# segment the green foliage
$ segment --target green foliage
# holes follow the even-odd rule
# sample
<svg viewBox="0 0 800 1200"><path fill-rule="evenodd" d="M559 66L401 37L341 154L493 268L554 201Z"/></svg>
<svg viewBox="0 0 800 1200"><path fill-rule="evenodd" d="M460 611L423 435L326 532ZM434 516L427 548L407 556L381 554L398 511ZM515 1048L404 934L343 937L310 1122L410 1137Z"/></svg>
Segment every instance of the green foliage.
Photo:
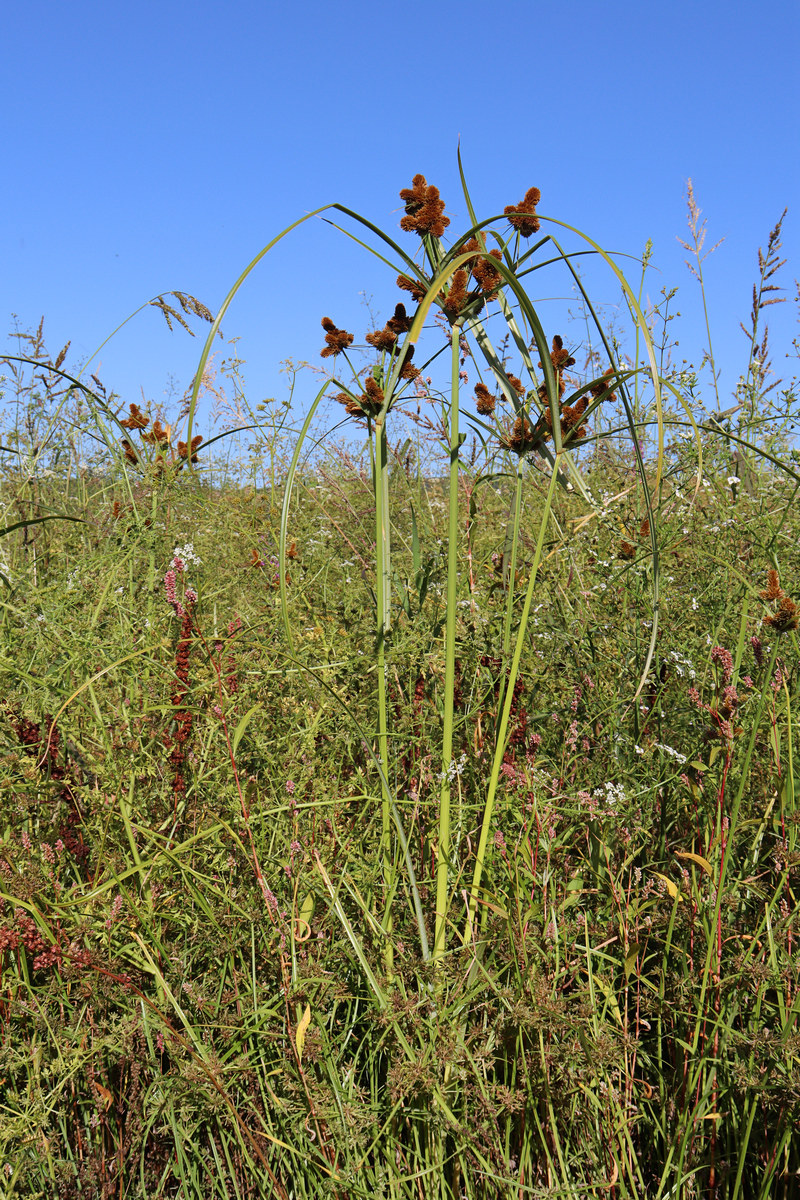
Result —
<svg viewBox="0 0 800 1200"><path fill-rule="evenodd" d="M48 364L40 330L33 379L16 369L12 427L1 476L0 1170L8 1197L792 1196L799 1164L796 475L781 440L785 427L758 438L751 395L746 427L708 421L691 387L658 368L656 336L632 289L624 284L641 356L608 336L598 320L583 373L552 330L546 335L532 294L540 270L571 270L572 255L539 232L533 194L445 242L444 208L420 176L406 195L405 230L419 235L423 262L339 207L415 285L417 312L372 341L364 368L346 332L327 322L326 356L349 364L319 390L342 399L355 433L308 457L314 410L288 445L291 410L275 403L250 412L242 388L238 429L256 428L237 475L229 451L237 432L193 433L197 394L177 416L126 407L77 385L58 411L63 362ZM79 392L96 453L41 459L38 411L51 446L70 444ZM440 339L450 362L443 381L412 377L410 346ZM482 412L463 396L465 373L480 380Z"/></svg>

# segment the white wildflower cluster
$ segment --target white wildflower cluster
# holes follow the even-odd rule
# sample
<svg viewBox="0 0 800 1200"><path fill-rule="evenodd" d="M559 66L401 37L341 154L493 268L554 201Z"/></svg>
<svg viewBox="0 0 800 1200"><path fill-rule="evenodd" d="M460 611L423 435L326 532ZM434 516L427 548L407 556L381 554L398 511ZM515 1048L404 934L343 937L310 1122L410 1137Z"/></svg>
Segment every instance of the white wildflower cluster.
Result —
<svg viewBox="0 0 800 1200"><path fill-rule="evenodd" d="M654 749L660 750L664 753L673 758L680 764L683 765L687 760L686 756L666 744L654 743Z"/></svg>
<svg viewBox="0 0 800 1200"><path fill-rule="evenodd" d="M440 782L452 782L463 773L467 759L466 753L462 753L458 761L451 759L446 770L439 773L438 778Z"/></svg>
<svg viewBox="0 0 800 1200"><path fill-rule="evenodd" d="M676 673L681 677L687 674L690 679L696 678L696 669L692 661L681 654L674 650L669 652L668 656L673 662Z"/></svg>
<svg viewBox="0 0 800 1200"><path fill-rule="evenodd" d="M613 807L619 803L624 803L626 799L626 793L623 785L607 781L604 785L594 790L592 794L594 798L605 802L608 807Z"/></svg>
<svg viewBox="0 0 800 1200"><path fill-rule="evenodd" d="M173 558L181 561L186 565L201 565L201 559L195 554L192 542L188 542L183 546L176 546L173 552Z"/></svg>

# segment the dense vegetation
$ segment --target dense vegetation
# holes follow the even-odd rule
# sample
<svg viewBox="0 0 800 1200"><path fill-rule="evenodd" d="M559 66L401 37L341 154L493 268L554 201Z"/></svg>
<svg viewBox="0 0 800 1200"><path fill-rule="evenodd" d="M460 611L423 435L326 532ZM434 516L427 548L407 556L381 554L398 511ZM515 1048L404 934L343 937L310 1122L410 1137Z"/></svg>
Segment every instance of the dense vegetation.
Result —
<svg viewBox="0 0 800 1200"><path fill-rule="evenodd" d="M40 327L6 361L2 476L0 944L0 1174L7 1197L351 1198L797 1196L800 1167L798 836L794 770L800 524L794 503L800 479L790 441L795 394L770 380L764 313L779 265L780 225L759 260L746 365L731 412L721 414L711 345L703 373L672 370L656 311L618 275L633 326L626 344L607 334L585 294L586 336L579 349L542 324L532 291L540 270L577 272L575 254L539 232L538 193L445 243L448 222L438 192L419 175L404 193L403 229L421 240L417 258L343 208L338 214L392 260L408 304L367 335L361 360L352 334L323 319L323 357L333 368L313 401L271 402L251 410L231 368L240 428L196 430L216 317L191 394L174 417L118 400L49 357ZM211 318L190 296L158 297L167 319ZM343 405L345 440L316 439L330 398ZM692 246L701 283L703 230L693 209Z"/></svg>

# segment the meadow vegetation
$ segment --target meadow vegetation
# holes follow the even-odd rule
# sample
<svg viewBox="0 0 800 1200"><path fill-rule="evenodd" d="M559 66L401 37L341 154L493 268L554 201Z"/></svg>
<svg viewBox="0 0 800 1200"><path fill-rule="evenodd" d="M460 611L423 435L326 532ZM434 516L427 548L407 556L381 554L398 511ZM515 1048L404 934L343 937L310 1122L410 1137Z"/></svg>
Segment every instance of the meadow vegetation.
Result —
<svg viewBox="0 0 800 1200"><path fill-rule="evenodd" d="M0 783L0 1192L10 1198L489 1200L493 1197L787 1197L800 1195L800 940L798 823L795 790L800 471L792 437L797 393L770 373L767 307L779 299L780 221L760 254L736 395L722 398L710 335L702 364L672 366L668 293L646 305L647 256L634 283L593 241L538 212L539 190L479 221L463 184L469 227L454 234L438 191L419 175L402 192L401 234L389 235L339 205L321 215L387 263L386 323L355 335L319 313L322 377L291 367L289 399L250 404L235 351L214 375L215 335L252 262L215 316L184 292L154 300L169 322L211 324L193 387L172 413L106 393L100 380L49 354L41 325L4 358L0 480ZM585 254L604 265L631 324L609 332L578 270ZM537 301L560 272L578 291L581 328L554 328ZM702 287L705 228L690 192L690 261Z"/></svg>

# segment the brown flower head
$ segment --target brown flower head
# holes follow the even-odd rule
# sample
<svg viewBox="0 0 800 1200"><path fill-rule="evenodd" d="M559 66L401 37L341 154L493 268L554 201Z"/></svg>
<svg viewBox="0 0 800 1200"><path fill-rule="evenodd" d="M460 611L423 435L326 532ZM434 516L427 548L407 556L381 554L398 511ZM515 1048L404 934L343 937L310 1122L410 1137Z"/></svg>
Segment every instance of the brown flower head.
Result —
<svg viewBox="0 0 800 1200"><path fill-rule="evenodd" d="M527 190L524 198L520 204L505 206L504 213L508 216L510 225L522 236L526 238L537 232L540 227L540 222L535 213L535 209L541 198L541 194L538 188L533 187Z"/></svg>
<svg viewBox="0 0 800 1200"><path fill-rule="evenodd" d="M573 439L585 438L587 430L585 425L580 423L588 405L588 398L584 395L577 400L574 406L564 405L561 414L561 428L562 438L571 435Z"/></svg>
<svg viewBox="0 0 800 1200"><path fill-rule="evenodd" d="M386 328L398 335L410 330L412 323L412 319L406 313L405 307L402 303L398 303L395 308L394 316L387 321Z"/></svg>
<svg viewBox="0 0 800 1200"><path fill-rule="evenodd" d="M764 623L772 628L776 633L780 634L792 631L798 628L799 619L796 605L792 599L786 595L781 595L777 611L772 615L764 618Z"/></svg>
<svg viewBox="0 0 800 1200"><path fill-rule="evenodd" d="M621 541L617 557L623 560L631 560L635 558L636 552L635 547L630 543L626 541Z"/></svg>
<svg viewBox="0 0 800 1200"><path fill-rule="evenodd" d="M608 389L610 383L610 379L615 376L615 372L613 368L609 367L600 378L595 381L590 387L590 393L594 399L600 399ZM616 397L615 392L610 392L605 398L609 401L613 402Z"/></svg>
<svg viewBox="0 0 800 1200"><path fill-rule="evenodd" d="M472 252L479 256L470 271L478 286L479 291L486 299L490 299L502 283L502 276L495 265L495 261L502 261L502 254L500 250L491 250L487 257L483 247L476 238L472 238L454 252L459 255Z"/></svg>
<svg viewBox="0 0 800 1200"><path fill-rule="evenodd" d="M378 413L383 405L385 397L383 391L373 376L368 376L365 382L365 390L361 397L361 404L363 411L370 415L374 415Z"/></svg>
<svg viewBox="0 0 800 1200"><path fill-rule="evenodd" d="M143 414L139 408L134 402L129 405L130 414L129 417L121 420L120 423L123 427L130 429L145 429L149 423L149 418Z"/></svg>
<svg viewBox="0 0 800 1200"><path fill-rule="evenodd" d="M781 598L783 594L779 584L779 576L777 570L771 569L767 575L767 585L766 589L760 592L760 597L766 601L773 601Z"/></svg>
<svg viewBox="0 0 800 1200"><path fill-rule="evenodd" d="M399 375L400 379L412 381L420 374L420 370L412 365L411 361L413 357L415 348L413 344L406 343L405 356Z"/></svg>
<svg viewBox="0 0 800 1200"><path fill-rule="evenodd" d="M397 340L397 334L386 325L383 329L367 334L365 339L368 344L383 352L391 352L393 349Z"/></svg>
<svg viewBox="0 0 800 1200"><path fill-rule="evenodd" d="M557 374L570 367L575 364L575 360L563 346L563 339L558 335L554 335L550 352L550 357L554 370ZM538 364L540 368L543 366L541 359Z"/></svg>
<svg viewBox="0 0 800 1200"><path fill-rule="evenodd" d="M141 435L143 441L154 445L168 443L170 442L170 431L162 426L160 419L156 419L153 424L150 432L142 432Z"/></svg>
<svg viewBox="0 0 800 1200"><path fill-rule="evenodd" d="M402 274L397 277L397 284L401 289L410 293L415 302L419 303L424 299L427 289L423 284Z"/></svg>
<svg viewBox="0 0 800 1200"><path fill-rule="evenodd" d="M334 357L348 348L354 340L353 335L336 327L328 317L323 317L321 323L326 332L325 341L326 345L321 352L321 357Z"/></svg>
<svg viewBox="0 0 800 1200"><path fill-rule="evenodd" d="M358 417L364 415L362 408L358 402L346 392L338 392L334 398L340 403L345 406L346 411L349 415Z"/></svg>
<svg viewBox="0 0 800 1200"><path fill-rule="evenodd" d="M139 460L136 452L130 443L125 438L121 442L124 452L125 459L129 462L136 464Z"/></svg>
<svg viewBox="0 0 800 1200"><path fill-rule="evenodd" d="M202 435L197 435L191 439L191 462L197 462L198 458L195 452L203 440ZM186 460L189 456L189 448L186 443L182 441L178 441L177 448L179 458Z"/></svg>
<svg viewBox="0 0 800 1200"><path fill-rule="evenodd" d="M415 232L420 236L430 235L434 237L441 238L450 222L448 218L443 215L445 206L440 197L438 188L432 185L428 185L423 174L416 174L413 179L413 187L400 190L400 198L404 201L406 214L400 221L401 230Z"/></svg>
<svg viewBox="0 0 800 1200"><path fill-rule="evenodd" d="M532 425L528 418L518 417L515 422L510 437L500 439L502 446L521 456L528 452L537 448L543 440L542 436Z"/></svg>
<svg viewBox="0 0 800 1200"><path fill-rule="evenodd" d="M456 271L452 277L447 295L443 301L442 308L452 324L459 318L471 298L467 292L468 272L463 268Z"/></svg>
<svg viewBox="0 0 800 1200"><path fill-rule="evenodd" d="M474 390L477 403L477 414L489 416L494 412L496 405L496 397L490 393L487 387L482 383L477 383Z"/></svg>
<svg viewBox="0 0 800 1200"><path fill-rule="evenodd" d="M512 374L507 373L507 379L516 392L521 396L525 394L525 387L519 378Z"/></svg>

